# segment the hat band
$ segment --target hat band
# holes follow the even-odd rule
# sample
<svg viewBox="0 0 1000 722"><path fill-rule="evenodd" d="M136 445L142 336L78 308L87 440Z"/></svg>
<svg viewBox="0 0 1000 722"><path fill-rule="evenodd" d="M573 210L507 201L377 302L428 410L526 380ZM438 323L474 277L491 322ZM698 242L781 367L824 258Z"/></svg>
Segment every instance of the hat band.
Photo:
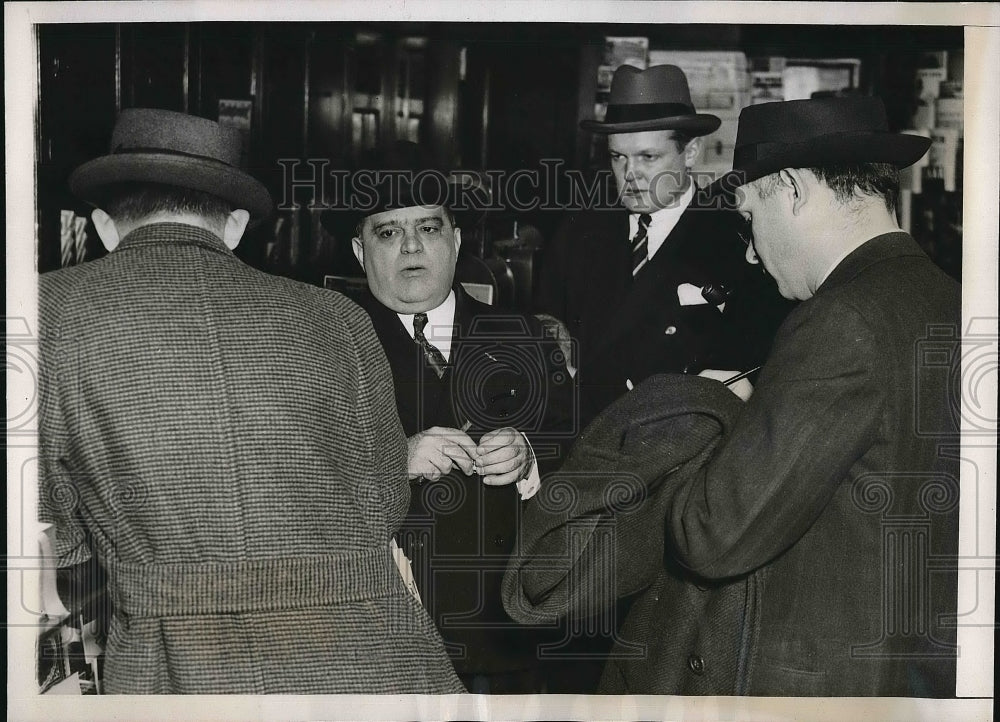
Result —
<svg viewBox="0 0 1000 722"><path fill-rule="evenodd" d="M130 147L124 148L120 146L112 151L112 155L141 154L172 155L185 158L207 161L235 169L236 167L229 163L216 157L164 148L152 147Z"/></svg>
<svg viewBox="0 0 1000 722"><path fill-rule="evenodd" d="M654 120L676 116L691 115L696 113L692 106L682 103L648 103L646 104L609 104L604 120L605 123L619 123Z"/></svg>

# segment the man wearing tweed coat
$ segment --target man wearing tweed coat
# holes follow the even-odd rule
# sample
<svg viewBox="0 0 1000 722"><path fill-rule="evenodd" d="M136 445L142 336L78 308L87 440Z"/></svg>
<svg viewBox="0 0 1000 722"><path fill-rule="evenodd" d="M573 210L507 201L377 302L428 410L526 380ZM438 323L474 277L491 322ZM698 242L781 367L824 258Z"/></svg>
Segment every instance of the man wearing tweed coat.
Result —
<svg viewBox="0 0 1000 722"><path fill-rule="evenodd" d="M45 275L40 278L41 362L40 477L42 521L54 524L60 563L77 564L94 553L107 570L114 613L109 631L104 686L109 693L435 693L463 691L430 618L404 586L389 544L407 509L406 444L393 402L392 382L384 355L364 313L338 294L258 272L241 263L232 253L247 224L270 213L271 200L264 186L238 169L239 134L210 121L167 111L124 110L112 135L112 154L78 167L69 181L74 193L98 206L92 218L110 254L104 259Z"/></svg>
<svg viewBox="0 0 1000 722"><path fill-rule="evenodd" d="M744 406L702 378L656 377L607 409L582 435L557 479L551 477L526 510L519 550L504 580L505 603L512 616L530 623L595 606L608 585L622 595L639 592L620 635L630 644L604 668L604 692L786 696L876 696L949 697L955 694L958 516L960 290L896 224L897 169L919 160L930 143L923 137L888 133L883 105L876 98L854 97L771 103L744 108L740 118L733 174L721 187L738 188L738 209L753 232L747 258L761 260L785 297L803 301L782 325L753 395Z"/></svg>

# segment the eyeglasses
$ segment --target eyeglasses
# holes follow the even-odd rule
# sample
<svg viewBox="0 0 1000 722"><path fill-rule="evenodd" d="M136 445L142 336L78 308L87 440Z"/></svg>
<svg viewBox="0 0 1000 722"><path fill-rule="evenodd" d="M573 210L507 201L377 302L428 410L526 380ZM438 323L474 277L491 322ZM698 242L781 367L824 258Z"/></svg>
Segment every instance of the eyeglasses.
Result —
<svg viewBox="0 0 1000 722"><path fill-rule="evenodd" d="M737 234L745 246L749 247L753 245L754 239L752 228L752 218L743 218L741 215L742 222L737 232Z"/></svg>

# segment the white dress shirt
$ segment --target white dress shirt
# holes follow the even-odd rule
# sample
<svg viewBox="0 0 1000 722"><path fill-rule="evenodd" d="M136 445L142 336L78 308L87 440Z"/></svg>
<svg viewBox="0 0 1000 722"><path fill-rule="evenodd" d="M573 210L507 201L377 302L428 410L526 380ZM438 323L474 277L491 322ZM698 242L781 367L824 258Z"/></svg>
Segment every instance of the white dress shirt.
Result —
<svg viewBox="0 0 1000 722"><path fill-rule="evenodd" d="M451 350L455 329L456 296L452 290L446 299L437 307L426 312L428 322L424 330L424 335L431 344L441 352L446 361L450 361ZM540 477L532 448L526 436L522 433L523 438L532 457L532 461L528 475L516 483L521 499L526 500L532 497L540 487ZM411 338L415 338L413 323L414 314L396 313Z"/></svg>
<svg viewBox="0 0 1000 722"><path fill-rule="evenodd" d="M650 215L651 221L647 231L647 259L652 259L655 254L662 246L678 222L681 216L693 200L694 192L694 184L690 182L688 188L675 205L655 211ZM629 237L633 239L638 230L638 219L640 214L629 213Z"/></svg>
<svg viewBox="0 0 1000 722"><path fill-rule="evenodd" d="M444 301L437 307L426 312L428 322L424 330L424 334L428 341L442 353L446 361L450 361L451 344L454 333L454 321L456 306L456 298L453 289ZM413 322L415 314L408 314L396 313L410 337L415 338Z"/></svg>

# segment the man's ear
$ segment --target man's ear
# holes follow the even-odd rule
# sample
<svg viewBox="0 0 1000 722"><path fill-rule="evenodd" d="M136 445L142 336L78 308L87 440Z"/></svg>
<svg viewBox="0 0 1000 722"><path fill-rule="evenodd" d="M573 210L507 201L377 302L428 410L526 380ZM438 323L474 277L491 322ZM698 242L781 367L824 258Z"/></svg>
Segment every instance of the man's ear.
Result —
<svg viewBox="0 0 1000 722"><path fill-rule="evenodd" d="M223 231L223 243L231 250L235 249L239 244L243 236L249 222L250 216L249 211L242 209L234 209L226 218L225 225Z"/></svg>
<svg viewBox="0 0 1000 722"><path fill-rule="evenodd" d="M455 247L456 256L461 246L461 232L459 228L455 227L453 231Z"/></svg>
<svg viewBox="0 0 1000 722"><path fill-rule="evenodd" d="M695 137L685 146L684 153L685 164L687 168L693 167L700 154L702 143L701 137Z"/></svg>
<svg viewBox="0 0 1000 722"><path fill-rule="evenodd" d="M117 226L114 221L106 212L99 208L95 208L92 212L91 215L95 228L105 248L109 252L115 251L121 240Z"/></svg>
<svg viewBox="0 0 1000 722"><path fill-rule="evenodd" d="M363 241L358 237L354 237L352 240L352 250L362 269L365 270L364 265L364 260Z"/></svg>
<svg viewBox="0 0 1000 722"><path fill-rule="evenodd" d="M787 168L779 171L779 177L783 184L787 186L792 204L792 210L793 214L798 215L808 201L809 193L809 188L805 177L800 169L792 168Z"/></svg>

